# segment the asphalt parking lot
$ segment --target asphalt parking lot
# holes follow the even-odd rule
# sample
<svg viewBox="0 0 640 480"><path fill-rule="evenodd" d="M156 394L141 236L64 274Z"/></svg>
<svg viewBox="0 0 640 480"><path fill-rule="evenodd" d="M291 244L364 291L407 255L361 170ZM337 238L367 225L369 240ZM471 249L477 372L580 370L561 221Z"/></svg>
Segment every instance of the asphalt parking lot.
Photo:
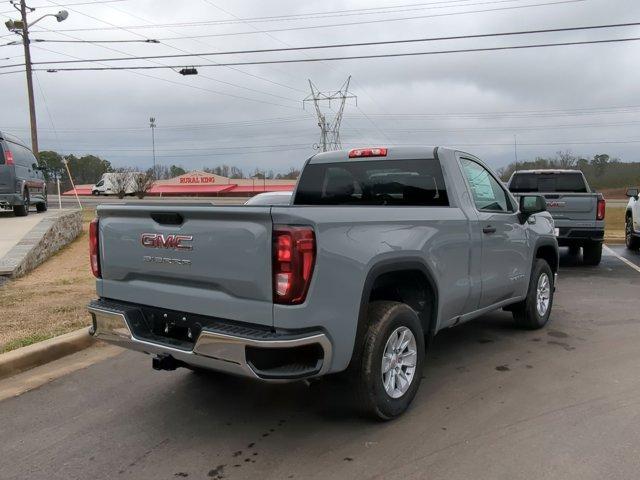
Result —
<svg viewBox="0 0 640 480"><path fill-rule="evenodd" d="M513 329L509 314L500 311L438 335L423 374L424 380L411 409L395 422L377 423L356 416L341 403L344 393L339 386L269 385L187 371L159 372L151 370L151 358L130 352L118 353L18 396L0 401L2 479L154 479L187 478L244 479L333 478L436 479L636 479L640 470L640 294L640 272L607 251L600 267L586 267L564 253L551 324L544 330L532 332ZM615 245L612 250L639 267L640 258Z"/></svg>

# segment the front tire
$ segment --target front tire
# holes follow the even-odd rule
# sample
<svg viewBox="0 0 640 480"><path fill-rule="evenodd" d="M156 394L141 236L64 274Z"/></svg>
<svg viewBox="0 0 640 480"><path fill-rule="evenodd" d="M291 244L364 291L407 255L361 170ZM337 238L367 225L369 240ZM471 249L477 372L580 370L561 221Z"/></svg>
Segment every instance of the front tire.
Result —
<svg viewBox="0 0 640 480"><path fill-rule="evenodd" d="M640 238L634 235L633 222L631 215L627 215L625 223L625 243L628 250L636 251L640 249Z"/></svg>
<svg viewBox="0 0 640 480"><path fill-rule="evenodd" d="M591 266L595 266L599 265L601 261L602 251L603 247L602 242L586 242L583 248L583 264Z"/></svg>
<svg viewBox="0 0 640 480"><path fill-rule="evenodd" d="M533 330L542 328L548 323L553 303L554 287L554 275L548 263L542 259L536 259L532 273L526 299L513 307L512 312L515 323L522 328Z"/></svg>
<svg viewBox="0 0 640 480"><path fill-rule="evenodd" d="M402 414L409 406L416 394L421 381L425 355L425 339L420 320L415 311L403 303L387 301L372 302L368 308L368 326L364 336L364 343L360 357L356 361L353 373L360 406L369 414L380 420L390 420Z"/></svg>

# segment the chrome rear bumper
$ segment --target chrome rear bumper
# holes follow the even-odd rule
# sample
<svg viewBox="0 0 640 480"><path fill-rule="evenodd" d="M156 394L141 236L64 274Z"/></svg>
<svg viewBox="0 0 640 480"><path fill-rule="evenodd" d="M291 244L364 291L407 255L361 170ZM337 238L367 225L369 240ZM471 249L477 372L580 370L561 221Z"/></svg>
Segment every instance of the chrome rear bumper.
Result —
<svg viewBox="0 0 640 480"><path fill-rule="evenodd" d="M93 303L87 307L93 319L92 335L97 339L129 349L160 356L171 356L180 363L202 368L269 381L288 381L325 375L330 366L332 354L332 345L326 334L322 332L308 333L302 336L298 335L272 339L252 338L224 333L205 328L201 332L191 350L179 348L138 338L133 334L125 311L118 311L112 308L103 308ZM247 359L247 348L264 349L275 352L287 350L295 352L296 347L317 346L322 349L322 358L308 368L293 367L288 369L281 367L270 370L260 370Z"/></svg>

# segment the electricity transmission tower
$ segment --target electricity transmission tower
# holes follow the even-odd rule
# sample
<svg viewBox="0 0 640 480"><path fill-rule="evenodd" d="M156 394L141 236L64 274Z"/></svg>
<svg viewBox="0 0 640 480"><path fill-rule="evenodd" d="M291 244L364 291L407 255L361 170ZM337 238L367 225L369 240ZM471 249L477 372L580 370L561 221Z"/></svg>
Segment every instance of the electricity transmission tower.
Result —
<svg viewBox="0 0 640 480"><path fill-rule="evenodd" d="M322 92L309 80L311 92L303 101L303 105L312 101L316 111L319 126L321 131L320 142L313 147L323 151L328 151L341 149L340 128L345 105L347 99L355 99L357 105L357 97L348 91L351 77L350 75L338 91L330 92ZM336 111L332 121L327 119L320 106L324 103L330 110L332 101L340 103Z"/></svg>

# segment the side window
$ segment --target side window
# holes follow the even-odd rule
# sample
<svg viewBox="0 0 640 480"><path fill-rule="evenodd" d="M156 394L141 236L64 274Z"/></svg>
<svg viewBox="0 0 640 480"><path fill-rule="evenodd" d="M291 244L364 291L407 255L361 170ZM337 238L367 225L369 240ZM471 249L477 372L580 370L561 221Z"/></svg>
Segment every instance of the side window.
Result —
<svg viewBox="0 0 640 480"><path fill-rule="evenodd" d="M30 168L35 164L37 165L38 163L35 157L32 152L29 149L22 147L25 164L28 168Z"/></svg>
<svg viewBox="0 0 640 480"><path fill-rule="evenodd" d="M35 159L32 160L32 156L31 152L27 149L19 145L13 143L9 143L10 148L14 156L14 160L16 164L25 167L30 168L31 164L35 162Z"/></svg>
<svg viewBox="0 0 640 480"><path fill-rule="evenodd" d="M464 173L470 185L473 199L477 209L479 210L499 212L511 212L510 203L504 190L491 174L481 165L469 159L463 158L461 160Z"/></svg>

